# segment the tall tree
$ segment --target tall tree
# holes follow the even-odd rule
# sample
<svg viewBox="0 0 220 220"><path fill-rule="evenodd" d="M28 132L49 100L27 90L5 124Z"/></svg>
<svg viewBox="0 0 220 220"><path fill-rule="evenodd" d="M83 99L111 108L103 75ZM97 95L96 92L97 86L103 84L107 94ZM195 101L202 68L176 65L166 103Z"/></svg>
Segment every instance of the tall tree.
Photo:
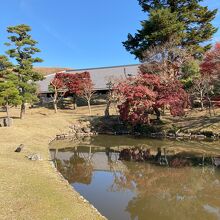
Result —
<svg viewBox="0 0 220 220"><path fill-rule="evenodd" d="M53 106L56 114L58 110L57 109L57 105L59 101L63 98L67 91L67 89L64 82L62 78L56 77L57 74L59 74L58 72L55 76L53 80L50 82L49 89L50 90L54 93L52 97L53 101Z"/></svg>
<svg viewBox="0 0 220 220"><path fill-rule="evenodd" d="M95 93L94 86L94 84L93 84L91 79L90 76L89 77L84 79L81 85L81 89L77 92L77 95L85 100L87 103L89 111L90 116L91 114L91 101Z"/></svg>
<svg viewBox="0 0 220 220"><path fill-rule="evenodd" d="M7 38L10 40L10 43L6 43L6 45L12 47L6 52L10 57L15 59L17 63L14 68L13 71L17 74L18 78L18 86L20 94L22 101L20 114L20 118L23 118L25 111L25 103L31 103L37 100L36 88L36 81L42 80L43 76L39 73L33 70L33 64L35 63L42 62L42 59L38 58L39 57L34 57L35 53L40 52L40 50L36 47L37 41L33 40L31 35L28 33L32 30L28 25L22 24L20 25L8 27L7 31L11 35Z"/></svg>
<svg viewBox="0 0 220 220"><path fill-rule="evenodd" d="M19 94L19 91L17 87L18 78L17 75L12 72L12 69L13 65L11 64L6 56L0 56L0 105L5 107L7 114L8 122L10 117L9 114L9 110L10 106L18 105L21 104L21 98Z"/></svg>
<svg viewBox="0 0 220 220"><path fill-rule="evenodd" d="M208 7L204 7L199 3L203 0L138 0L140 5L145 13L146 11L149 16L148 20L141 21L142 28L133 36L130 34L128 34L128 40L122 43L128 51L136 56L136 58L142 59L142 55L143 51L147 50L150 46L154 46L163 43L173 35L175 35L177 45L187 48L195 58L200 58L208 49L212 48L210 44L205 44L206 41L211 39L213 35L217 30L211 23L217 13L217 9L213 10L209 10Z"/></svg>

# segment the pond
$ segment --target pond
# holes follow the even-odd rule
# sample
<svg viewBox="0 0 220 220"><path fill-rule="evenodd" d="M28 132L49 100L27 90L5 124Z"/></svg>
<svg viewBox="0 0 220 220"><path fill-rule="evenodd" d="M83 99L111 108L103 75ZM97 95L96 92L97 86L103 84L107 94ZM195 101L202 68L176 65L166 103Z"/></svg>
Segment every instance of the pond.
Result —
<svg viewBox="0 0 220 220"><path fill-rule="evenodd" d="M51 144L50 148L51 156L58 170L69 182L72 186L77 191L92 204L105 216L111 220L125 220L129 219L136 220L151 220L170 219L187 220L192 219L205 220L220 219L220 169L211 164L205 165L198 161L198 166L188 166L180 168L174 168L146 162L139 162L119 160L119 152L123 149L135 146L142 148L151 148L152 152L156 151L158 147L165 148L167 152L184 152L199 158L220 155L220 147L219 142L203 142L176 140L160 140L141 138L135 138L127 136L114 136L101 135L91 138L86 138L79 142L70 140L56 141Z"/></svg>

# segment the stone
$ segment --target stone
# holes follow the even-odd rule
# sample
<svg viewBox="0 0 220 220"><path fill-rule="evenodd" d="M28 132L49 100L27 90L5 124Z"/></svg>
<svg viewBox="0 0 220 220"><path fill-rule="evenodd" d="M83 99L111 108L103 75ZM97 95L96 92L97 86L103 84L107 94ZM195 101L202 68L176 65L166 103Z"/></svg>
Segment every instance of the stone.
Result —
<svg viewBox="0 0 220 220"><path fill-rule="evenodd" d="M15 152L19 152L17 153L21 152L21 150L25 147L23 146L25 145L21 144L16 148Z"/></svg>
<svg viewBox="0 0 220 220"><path fill-rule="evenodd" d="M167 136L171 138L175 138L177 136L173 133L168 133Z"/></svg>
<svg viewBox="0 0 220 220"><path fill-rule="evenodd" d="M178 133L177 132L176 137L184 137L186 135L183 133Z"/></svg>
<svg viewBox="0 0 220 220"><path fill-rule="evenodd" d="M0 127L8 127L12 126L13 122L13 119L12 118L8 118L4 117L6 118L0 118Z"/></svg>
<svg viewBox="0 0 220 220"><path fill-rule="evenodd" d="M13 119L11 118L4 118L4 126L9 127L13 125Z"/></svg>
<svg viewBox="0 0 220 220"><path fill-rule="evenodd" d="M71 129L71 133L76 133L76 130L75 129Z"/></svg>
<svg viewBox="0 0 220 220"><path fill-rule="evenodd" d="M81 131L81 125L79 124L75 124L74 127L75 130L79 130L80 129Z"/></svg>
<svg viewBox="0 0 220 220"><path fill-rule="evenodd" d="M214 160L214 165L218 167L220 167L220 158L219 157L215 157Z"/></svg>
<svg viewBox="0 0 220 220"><path fill-rule="evenodd" d="M77 129L76 128L75 133L79 134L82 133L81 127L80 129Z"/></svg>
<svg viewBox="0 0 220 220"><path fill-rule="evenodd" d="M4 127L4 118L0 118L0 127Z"/></svg>
<svg viewBox="0 0 220 220"><path fill-rule="evenodd" d="M90 133L91 131L91 129L87 127L83 127L82 130L86 133Z"/></svg>
<svg viewBox="0 0 220 220"><path fill-rule="evenodd" d="M81 133L76 133L76 138L78 139L84 136L83 135L82 133Z"/></svg>
<svg viewBox="0 0 220 220"><path fill-rule="evenodd" d="M205 139L207 137L204 135L196 135L196 138L201 139Z"/></svg>
<svg viewBox="0 0 220 220"><path fill-rule="evenodd" d="M34 153L27 156L28 159L33 161L42 160L42 158L40 154Z"/></svg>

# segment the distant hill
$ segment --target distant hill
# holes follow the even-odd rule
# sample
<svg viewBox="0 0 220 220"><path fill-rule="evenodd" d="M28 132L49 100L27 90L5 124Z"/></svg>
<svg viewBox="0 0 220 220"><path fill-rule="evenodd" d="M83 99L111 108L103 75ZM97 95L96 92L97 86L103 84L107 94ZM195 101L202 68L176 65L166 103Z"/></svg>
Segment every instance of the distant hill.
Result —
<svg viewBox="0 0 220 220"><path fill-rule="evenodd" d="M49 74L58 72L71 69L71 68L54 67L34 67L34 70L44 75L44 76L49 75Z"/></svg>

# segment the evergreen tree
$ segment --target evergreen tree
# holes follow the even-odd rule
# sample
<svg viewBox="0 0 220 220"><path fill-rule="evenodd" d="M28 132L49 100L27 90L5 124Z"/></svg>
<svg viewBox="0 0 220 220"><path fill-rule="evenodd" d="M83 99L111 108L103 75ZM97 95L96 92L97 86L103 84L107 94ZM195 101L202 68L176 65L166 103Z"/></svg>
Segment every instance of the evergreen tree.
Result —
<svg viewBox="0 0 220 220"><path fill-rule="evenodd" d="M138 0L144 12L147 12L149 16L148 20L142 21L142 29L137 31L139 32L134 35L128 34L128 40L122 43L128 51L136 56L136 58L142 59L142 52L146 50L151 46L155 46L155 44L166 41L166 38L169 38L172 33L176 36L178 36L176 43L180 46L187 48L194 57L199 58L208 50L211 48L211 44L205 44L206 41L211 39L213 35L217 30L211 23L211 22L215 17L217 10L210 10L206 7L200 5L201 0ZM169 11L172 15L169 15ZM169 9L167 11L164 9ZM167 19L171 19L170 21ZM152 40L156 39L156 41Z"/></svg>
<svg viewBox="0 0 220 220"><path fill-rule="evenodd" d="M8 119L9 117L9 110L10 106L18 105L21 104L21 98L19 94L19 91L17 87L18 79L17 75L15 75L12 71L12 69L13 65L11 64L6 56L0 56L0 105L5 107L6 109Z"/></svg>
<svg viewBox="0 0 220 220"><path fill-rule="evenodd" d="M39 57L34 57L34 54L41 51L35 47L38 41L33 40L30 34L31 29L28 25L22 24L21 25L8 27L7 31L11 35L7 38L11 41L5 45L12 47L6 52L10 57L15 59L17 63L13 69L15 73L18 77L18 86L20 95L22 99L21 109L20 114L20 118L23 118L25 111L25 103L31 103L37 100L36 89L37 91L36 81L42 80L43 76L39 73L33 70L33 64L35 63L42 62L42 59L38 58Z"/></svg>
<svg viewBox="0 0 220 220"><path fill-rule="evenodd" d="M180 80L184 86L184 89L187 90L191 89L193 85L193 81L201 77L200 74L200 68L198 60L190 59L192 60L189 60L181 66L182 75L180 79Z"/></svg>

